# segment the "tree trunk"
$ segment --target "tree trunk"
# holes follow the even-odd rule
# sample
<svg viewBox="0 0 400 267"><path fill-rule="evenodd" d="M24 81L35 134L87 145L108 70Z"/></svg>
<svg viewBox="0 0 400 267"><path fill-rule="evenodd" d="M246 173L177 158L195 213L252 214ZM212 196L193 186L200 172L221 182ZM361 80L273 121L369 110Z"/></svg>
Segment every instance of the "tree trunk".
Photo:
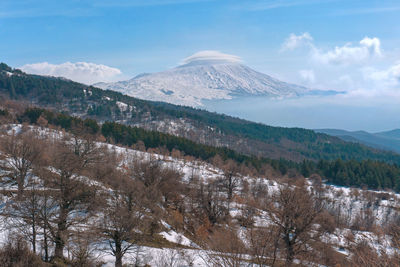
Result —
<svg viewBox="0 0 400 267"><path fill-rule="evenodd" d="M293 247L291 246L290 245L287 249L286 264L287 267L292 266L293 258L294 254L293 256L294 253L293 252Z"/></svg>
<svg viewBox="0 0 400 267"><path fill-rule="evenodd" d="M33 253L37 254L36 253L36 229L35 220L33 220L32 225L32 247Z"/></svg>
<svg viewBox="0 0 400 267"><path fill-rule="evenodd" d="M46 224L44 224L43 231L43 235L44 241L43 239L44 244L45 260L45 262L48 262L49 260L48 248L47 231Z"/></svg>
<svg viewBox="0 0 400 267"><path fill-rule="evenodd" d="M122 251L121 244L120 242L116 242L115 253L115 267L122 267Z"/></svg>
<svg viewBox="0 0 400 267"><path fill-rule="evenodd" d="M66 224L67 226L67 215L65 211L61 210L60 213L60 221L59 221L56 235L55 240L55 258L63 259L63 252L65 245L65 233L67 229Z"/></svg>
<svg viewBox="0 0 400 267"><path fill-rule="evenodd" d="M230 209L231 200L232 202L233 191L232 184L231 180L229 180L228 191L227 199L228 205L228 213Z"/></svg>
<svg viewBox="0 0 400 267"><path fill-rule="evenodd" d="M278 238L276 238L274 242L273 258L272 262L271 267L274 267L276 262L277 256L277 252L279 244Z"/></svg>
<svg viewBox="0 0 400 267"><path fill-rule="evenodd" d="M63 257L63 252L65 244L62 237L61 238L61 233L57 233L57 235L55 239L55 251L54 255L56 259L57 258L62 259Z"/></svg>
<svg viewBox="0 0 400 267"><path fill-rule="evenodd" d="M230 202L232 200L233 192L233 184L232 177L229 177L228 180L228 201Z"/></svg>
<svg viewBox="0 0 400 267"><path fill-rule="evenodd" d="M44 196L43 205L44 203L43 210L44 214L41 214L41 220L43 232L43 244L45 255L45 262L48 262L49 260L48 245L48 209L49 211L48 202L48 196L46 193Z"/></svg>
<svg viewBox="0 0 400 267"><path fill-rule="evenodd" d="M17 198L20 200L22 199L24 191L25 175L20 175L18 178L17 182L18 190L17 194Z"/></svg>
<svg viewBox="0 0 400 267"><path fill-rule="evenodd" d="M293 244L289 235L288 233L285 238L286 248L287 252L286 257L286 264L284 264L288 267L291 266L294 258L294 255Z"/></svg>

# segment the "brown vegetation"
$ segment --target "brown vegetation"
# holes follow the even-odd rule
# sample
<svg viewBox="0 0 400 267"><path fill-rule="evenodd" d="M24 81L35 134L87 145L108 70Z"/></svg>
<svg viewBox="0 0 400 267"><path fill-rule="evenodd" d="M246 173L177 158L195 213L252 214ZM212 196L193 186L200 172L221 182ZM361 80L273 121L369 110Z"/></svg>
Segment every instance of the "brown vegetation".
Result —
<svg viewBox="0 0 400 267"><path fill-rule="evenodd" d="M13 183L17 185L17 190L3 190L3 195L8 201L0 216L5 220L10 231L20 233L0 250L0 266L45 266L49 262L55 266L97 266L94 248L99 247L115 257L115 266L122 267L127 254L135 250L139 244L161 246L159 233L166 227L160 221L166 221L175 230L183 233L205 249L209 266L241 266L245 263L251 266L285 266L321 264L328 266L396 266L399 262L399 255L374 250L369 244L357 241L352 233L348 231L346 250L351 254L347 257L325 240L328 235L334 235L337 229L351 228L355 231L373 231L378 236L389 235L393 248L400 249L400 220L395 216L385 228L374 219L371 208L378 200L389 199L391 195L362 193L355 189L352 193L355 199L366 199L369 204L354 219L344 218L343 212L325 198L325 188L319 176L312 176L312 186L303 178L289 171L285 177L278 177L269 164L262 167L257 175L280 178L276 182L262 178L245 180L244 175L253 174L257 171L232 161L216 157L212 160L221 170L214 179L205 180L194 173L186 181L178 170L166 167L158 156L152 155L145 159L132 155L119 154L98 144L96 140L105 140L100 136L91 134L81 128L73 129L72 133L45 135L24 128L21 132L0 135L2 157L9 160L0 167L3 173L2 185ZM166 266L175 266L177 257L184 252L176 250L178 254L160 259ZM183 153L175 149L171 154L184 158ZM238 211L236 216L231 215L232 210ZM164 149L159 149L166 155L170 154ZM144 150L140 142L136 145ZM23 237L30 245L22 241Z"/></svg>

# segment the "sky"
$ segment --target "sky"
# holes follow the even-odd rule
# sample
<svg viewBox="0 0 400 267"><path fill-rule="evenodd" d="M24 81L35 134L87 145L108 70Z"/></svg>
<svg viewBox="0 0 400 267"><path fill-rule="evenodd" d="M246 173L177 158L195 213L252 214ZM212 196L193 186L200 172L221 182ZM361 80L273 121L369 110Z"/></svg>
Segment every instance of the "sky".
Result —
<svg viewBox="0 0 400 267"><path fill-rule="evenodd" d="M0 0L0 61L32 73L62 76L88 84L103 81L116 81L130 78L140 73L161 71L179 65L185 58L202 51L218 51L239 59L252 68L280 79L318 89L346 91L349 97L370 100L380 98L380 103L400 101L400 1L396 0L199 0L56 0Z"/></svg>

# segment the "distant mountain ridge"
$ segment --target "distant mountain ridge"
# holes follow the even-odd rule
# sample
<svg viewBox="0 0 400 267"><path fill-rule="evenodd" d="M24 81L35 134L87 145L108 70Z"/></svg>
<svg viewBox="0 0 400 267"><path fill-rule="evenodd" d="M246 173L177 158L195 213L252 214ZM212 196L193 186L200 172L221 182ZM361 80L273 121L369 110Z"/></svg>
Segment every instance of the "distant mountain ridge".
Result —
<svg viewBox="0 0 400 267"><path fill-rule="evenodd" d="M375 133L375 135L381 136L383 137L395 139L400 140L400 129L395 129L393 130L387 131Z"/></svg>
<svg viewBox="0 0 400 267"><path fill-rule="evenodd" d="M396 129L394 130L375 133L371 133L364 131L350 131L335 129L317 129L316 132L323 133L334 136L338 137L345 141L362 143L363 144L380 149L383 149L400 153L400 129Z"/></svg>
<svg viewBox="0 0 400 267"><path fill-rule="evenodd" d="M196 59L174 68L161 72L149 74L141 74L129 80L111 83L96 83L94 86L101 88L120 92L127 95L147 100L160 101L176 104L190 106L202 106L202 100L223 99L230 99L235 97L248 96L263 96L275 98L294 97L303 95L316 94L318 95L325 94L329 95L339 93L334 91L330 91L312 90L305 87L284 82L262 73L256 71L234 60L201 58Z"/></svg>

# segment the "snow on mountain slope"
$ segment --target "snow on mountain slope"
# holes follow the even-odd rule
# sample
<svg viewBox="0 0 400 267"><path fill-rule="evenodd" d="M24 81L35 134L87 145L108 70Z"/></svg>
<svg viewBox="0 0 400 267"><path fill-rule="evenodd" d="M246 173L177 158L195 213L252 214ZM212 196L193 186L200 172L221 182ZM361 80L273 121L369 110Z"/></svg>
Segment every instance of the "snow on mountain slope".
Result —
<svg viewBox="0 0 400 267"><path fill-rule="evenodd" d="M145 74L139 75L130 80L111 83L97 83L94 86L104 89L114 90L131 96L149 100L162 101L181 105L198 106L202 106L202 100L221 99L230 99L234 97L243 96L293 97L298 96L310 91L304 87L283 82L262 73L256 71L242 64L237 57L220 53L215 51L204 51L199 52L184 60L180 66L161 72L150 74Z"/></svg>

